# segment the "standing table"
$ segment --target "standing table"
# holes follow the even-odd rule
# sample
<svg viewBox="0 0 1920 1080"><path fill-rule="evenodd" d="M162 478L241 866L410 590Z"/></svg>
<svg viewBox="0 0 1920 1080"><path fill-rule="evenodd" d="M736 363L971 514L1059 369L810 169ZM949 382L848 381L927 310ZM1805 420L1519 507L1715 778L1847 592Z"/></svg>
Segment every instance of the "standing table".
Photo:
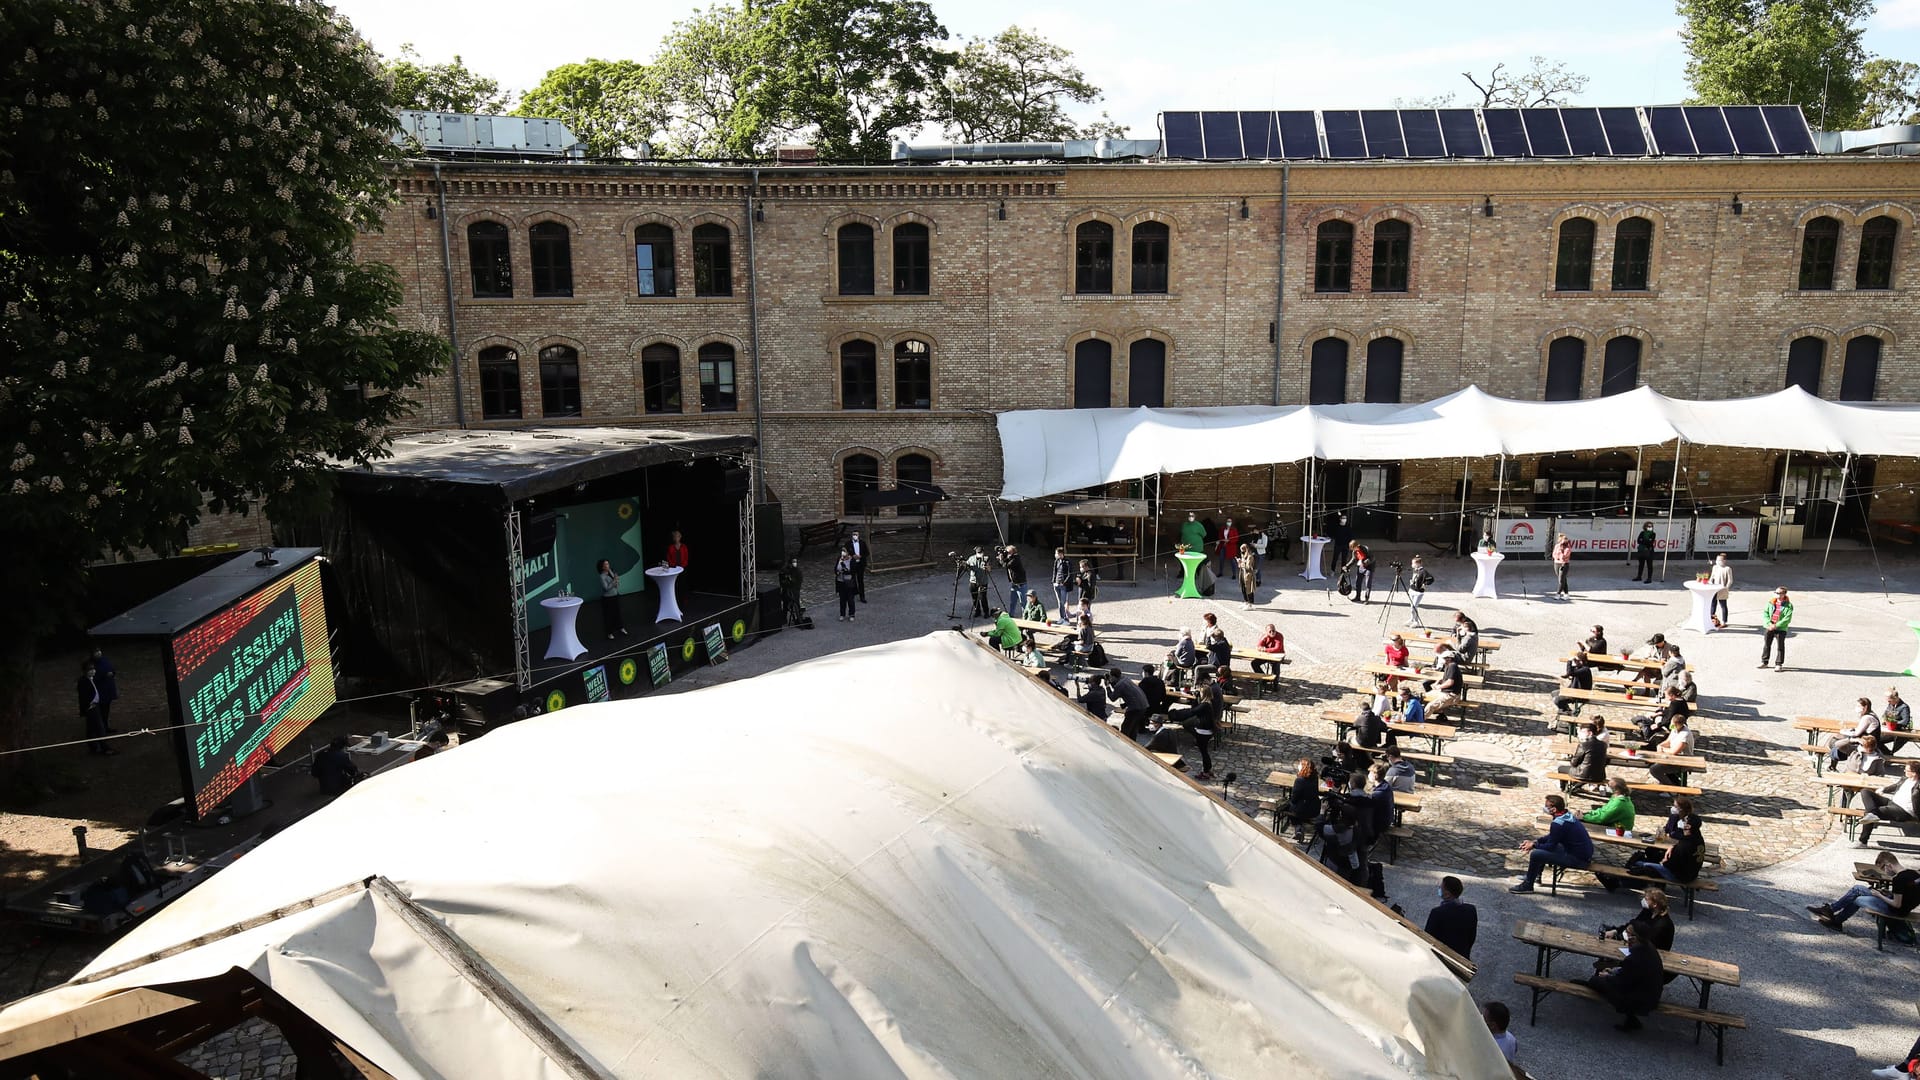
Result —
<svg viewBox="0 0 1920 1080"><path fill-rule="evenodd" d="M1183 568L1183 581L1174 595L1180 598L1188 598L1199 599L1203 598L1196 585L1196 576L1198 568L1207 561L1207 557L1203 552L1186 551L1174 553L1176 560L1180 562Z"/></svg>
<svg viewBox="0 0 1920 1080"><path fill-rule="evenodd" d="M578 638L576 626L578 613L584 601L578 596L559 596L541 600L539 604L548 611L551 625L550 643L544 658L551 659L574 660L588 651Z"/></svg>
<svg viewBox="0 0 1920 1080"><path fill-rule="evenodd" d="M1476 565L1477 574L1476 581L1471 594L1473 597L1498 598L1497 589L1497 569L1506 556L1498 552L1487 552L1483 550L1476 550L1470 554Z"/></svg>
<svg viewBox="0 0 1920 1080"><path fill-rule="evenodd" d="M1317 580L1326 580L1321 568L1323 550L1330 541L1331 537L1321 536L1302 536L1301 541L1306 547L1305 568L1300 576L1310 581Z"/></svg>
<svg viewBox="0 0 1920 1080"><path fill-rule="evenodd" d="M1920 672L1920 653L1915 658L1901 674L1912 676ZM1920 620L1906 622L1907 627L1920 636Z"/></svg>
<svg viewBox="0 0 1920 1080"><path fill-rule="evenodd" d="M682 621L684 616L676 601L676 579L684 570L680 567L652 567L645 570L645 574L656 582L660 596L659 606L656 621Z"/></svg>
<svg viewBox="0 0 1920 1080"><path fill-rule="evenodd" d="M1711 633L1713 629L1711 612L1713 600L1719 591L1719 586L1712 583L1690 580L1682 583L1691 595L1692 606L1683 628L1693 630L1703 634Z"/></svg>

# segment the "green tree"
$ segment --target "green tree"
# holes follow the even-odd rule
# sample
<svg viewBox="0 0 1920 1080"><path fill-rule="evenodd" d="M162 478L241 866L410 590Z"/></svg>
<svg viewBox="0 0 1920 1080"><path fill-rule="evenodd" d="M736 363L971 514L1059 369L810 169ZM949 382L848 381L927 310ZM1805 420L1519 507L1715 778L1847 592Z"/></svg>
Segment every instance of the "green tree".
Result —
<svg viewBox="0 0 1920 1080"><path fill-rule="evenodd" d="M400 289L391 268L354 259L356 231L376 228L392 192L392 97L377 56L320 2L160 0L120 8L87 0L41 0L0 6L0 95L10 123L0 146L0 356L0 442L8 465L0 484L0 590L15 611L0 639L0 790L17 799L37 790L29 755L4 753L26 745L36 641L24 628L61 626L72 614L90 562L109 551L177 548L200 513L307 505L324 495L329 460L365 461L384 452L385 428L411 411L402 393L445 363L443 340L394 326Z"/></svg>
<svg viewBox="0 0 1920 1080"><path fill-rule="evenodd" d="M924 0L782 0L770 8L770 24L756 46L767 76L755 85L756 106L762 115L784 117L794 128L809 131L821 156L828 160L886 161L896 134L910 134L941 117L940 90L955 55L941 45L950 35Z"/></svg>
<svg viewBox="0 0 1920 1080"><path fill-rule="evenodd" d="M1551 61L1541 56L1532 56L1526 71L1513 71L1503 62L1497 63L1484 77L1468 71L1461 74L1481 100L1469 102L1465 107L1493 108L1498 107L1521 108L1563 106L1583 92L1590 81L1589 77L1572 71L1561 61ZM1395 107L1412 109L1453 107L1460 97L1456 91L1409 98L1394 98Z"/></svg>
<svg viewBox="0 0 1920 1080"><path fill-rule="evenodd" d="M1860 113L1861 127L1875 127L1894 124L1920 124L1920 64L1875 57L1867 62L1862 69L1863 104Z"/></svg>
<svg viewBox="0 0 1920 1080"><path fill-rule="evenodd" d="M403 44L397 57L385 62L398 108L442 112L492 114L504 112L510 104L509 95L503 94L496 80L467 69L458 53L449 62L433 65L421 65L419 55L411 44Z"/></svg>
<svg viewBox="0 0 1920 1080"><path fill-rule="evenodd" d="M551 69L537 86L522 96L515 110L515 115L561 119L586 143L590 156L603 157L631 156L667 124L668 115L654 71L637 61L591 59Z"/></svg>
<svg viewBox="0 0 1920 1080"><path fill-rule="evenodd" d="M780 113L766 111L769 101L756 91L772 70L765 52L769 42L769 17L764 7L718 7L675 24L650 67L653 87L665 119L660 150L667 156L714 158L755 158L769 156L782 125Z"/></svg>
<svg viewBox="0 0 1920 1080"><path fill-rule="evenodd" d="M1865 96L1861 73L1869 57L1862 43L1863 25L1874 9L1873 0L1679 0L1676 8L1684 20L1682 36L1689 53L1686 73L1698 104L1796 104L1802 106L1818 128L1841 129L1859 123Z"/></svg>
<svg viewBox="0 0 1920 1080"><path fill-rule="evenodd" d="M1080 130L1065 110L1066 103L1090 104L1100 99L1101 91L1088 81L1068 50L1016 25L987 40L968 43L945 78L945 126L962 142L1060 141L1080 137Z"/></svg>

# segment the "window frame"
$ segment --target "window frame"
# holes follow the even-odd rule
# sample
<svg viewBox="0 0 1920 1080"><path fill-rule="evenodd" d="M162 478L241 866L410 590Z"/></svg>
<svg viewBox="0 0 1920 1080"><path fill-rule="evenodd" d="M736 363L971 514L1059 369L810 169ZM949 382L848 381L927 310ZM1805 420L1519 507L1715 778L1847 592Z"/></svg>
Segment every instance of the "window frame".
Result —
<svg viewBox="0 0 1920 1080"><path fill-rule="evenodd" d="M917 411L930 410L933 406L932 343L922 338L911 337L895 342L893 353L894 408L898 410ZM918 389L924 389L924 395L910 392ZM903 376L903 368L909 369Z"/></svg>
<svg viewBox="0 0 1920 1080"><path fill-rule="evenodd" d="M1593 268L1598 229L1594 219L1583 216L1572 216L1561 222L1558 228L1556 242L1554 292L1584 293L1593 291Z"/></svg>
<svg viewBox="0 0 1920 1080"><path fill-rule="evenodd" d="M640 357L642 411L643 415L677 415L685 413L685 397L681 369L682 353L679 347L669 342L656 342L643 346Z"/></svg>
<svg viewBox="0 0 1920 1080"><path fill-rule="evenodd" d="M548 220L534 223L528 227L528 237L532 290L534 298L571 298L574 294L570 242L571 230L564 222ZM543 286L543 273L547 279Z"/></svg>
<svg viewBox="0 0 1920 1080"><path fill-rule="evenodd" d="M917 222L904 222L892 227L890 242L893 263L892 270L892 292L898 296L931 296L931 230L927 225ZM903 275L911 274L913 279L903 283Z"/></svg>
<svg viewBox="0 0 1920 1080"><path fill-rule="evenodd" d="M538 359L542 399L542 418L584 416L579 351L571 345L555 343L539 348ZM567 368L571 368L571 387L564 381ZM571 411L567 407L569 393L571 397ZM553 407L557 396L560 407Z"/></svg>
<svg viewBox="0 0 1920 1080"><path fill-rule="evenodd" d="M1127 362L1128 367L1127 408L1166 408L1166 398L1169 345L1165 340L1150 336L1140 338L1128 343ZM1142 369L1155 371L1151 382L1157 385L1158 395L1142 394L1143 389L1153 389L1142 385ZM1143 352L1152 353L1157 351L1157 355L1142 356ZM1150 395L1154 400L1146 400Z"/></svg>
<svg viewBox="0 0 1920 1080"><path fill-rule="evenodd" d="M1621 219L1615 224L1612 273L1610 281L1610 292L1649 292L1652 287L1653 244L1655 224L1652 219L1642 215L1633 215ZM1633 229L1635 234L1629 236L1628 229Z"/></svg>
<svg viewBox="0 0 1920 1080"><path fill-rule="evenodd" d="M523 418L524 406L520 381L519 350L507 345L492 345L480 349L476 357L479 379L482 414L482 420L517 420ZM503 399L510 396L511 410L497 406L507 404Z"/></svg>
<svg viewBox="0 0 1920 1080"><path fill-rule="evenodd" d="M1102 220L1083 221L1075 226L1074 263L1074 295L1114 295L1113 255L1115 232L1112 223Z"/></svg>
<svg viewBox="0 0 1920 1080"><path fill-rule="evenodd" d="M1412 225L1408 222L1398 218L1387 218L1376 223L1373 232L1373 246L1370 273L1370 291L1374 293L1393 294L1410 292Z"/></svg>
<svg viewBox="0 0 1920 1080"><path fill-rule="evenodd" d="M1856 264L1855 289L1859 291L1884 291L1893 289L1900 221L1889 214L1880 214L1862 223ZM1875 250L1869 255L1870 243ZM1870 280L1869 273L1870 267L1874 272ZM1883 221L1885 227L1877 228Z"/></svg>
<svg viewBox="0 0 1920 1080"><path fill-rule="evenodd" d="M840 343L837 350L839 406L844 411L876 411L879 407L877 367L877 343L865 338L854 338ZM856 399L850 388L857 389L862 381L865 385L865 399ZM852 403L857 400L864 400L864 404Z"/></svg>
<svg viewBox="0 0 1920 1080"><path fill-rule="evenodd" d="M1842 225L1838 219L1829 215L1820 215L1808 220L1802 228L1802 239L1796 287L1797 291L1828 292L1834 290L1838 263L1837 259Z"/></svg>
<svg viewBox="0 0 1920 1080"><path fill-rule="evenodd" d="M1877 384L1886 349L1886 340L1874 333L1861 333L1847 339L1844 347L1838 401L1877 401ZM1856 352L1856 343L1864 344L1869 341L1873 343L1870 351L1863 347ZM1863 380L1865 395L1861 394Z"/></svg>
<svg viewBox="0 0 1920 1080"><path fill-rule="evenodd" d="M672 226L657 222L645 222L636 226L633 233L633 261L636 277L636 296L645 299L673 298L677 296L677 279L675 257L675 230ZM650 265L642 267L640 257L642 247L649 249Z"/></svg>
<svg viewBox="0 0 1920 1080"><path fill-rule="evenodd" d="M1588 346L1586 339L1575 335L1567 334L1552 339L1548 343L1542 389L1542 401L1560 401L1581 400L1584 396L1585 363ZM1571 387L1572 394L1555 394L1556 382ZM1575 347L1564 351L1556 349L1563 342L1569 342ZM1562 369L1559 377L1556 381L1556 368ZM1563 370L1571 364L1570 374ZM1566 355L1555 355L1562 351Z"/></svg>
<svg viewBox="0 0 1920 1080"><path fill-rule="evenodd" d="M1645 342L1633 334L1620 334L1607 339L1603 346L1601 383L1599 390L1599 397L1613 396L1630 391L1638 386L1641 380L1640 372L1645 352ZM1618 343L1632 343L1632 356L1626 357L1627 347L1623 345L1616 349Z"/></svg>
<svg viewBox="0 0 1920 1080"><path fill-rule="evenodd" d="M714 222L704 222L693 227L691 234L694 292L695 297L733 297L733 272L731 258L731 231L726 225Z"/></svg>
<svg viewBox="0 0 1920 1080"><path fill-rule="evenodd" d="M1315 230L1314 271L1314 293L1338 294L1351 293L1353 250L1356 229L1351 222L1340 219L1330 219L1319 223Z"/></svg>
<svg viewBox="0 0 1920 1080"><path fill-rule="evenodd" d="M1398 336L1386 334L1367 341L1362 399L1364 403L1398 404L1403 402L1405 365L1406 341ZM1392 381L1392 397L1382 396L1382 385L1386 380L1386 362L1391 359ZM1390 344L1394 355L1389 358L1385 355ZM1376 356L1376 349L1383 355Z"/></svg>
<svg viewBox="0 0 1920 1080"><path fill-rule="evenodd" d="M1072 368L1071 408L1112 408L1112 385L1113 341L1099 337L1086 337L1074 343L1070 361ZM1089 377L1091 368L1098 363L1099 378Z"/></svg>
<svg viewBox="0 0 1920 1080"><path fill-rule="evenodd" d="M1150 220L1136 223L1131 229L1130 246L1130 293L1138 295L1167 295L1170 291L1170 266L1171 228L1164 222Z"/></svg>
<svg viewBox="0 0 1920 1080"><path fill-rule="evenodd" d="M837 296L873 296L876 288L875 231L873 226L865 222L844 222L835 231L835 286ZM864 233L864 245L861 241L860 233ZM861 279L860 274L864 274L864 284ZM850 254L859 256L849 259Z"/></svg>
<svg viewBox="0 0 1920 1080"><path fill-rule="evenodd" d="M700 394L701 412L738 412L739 408L737 377L738 373L738 350L728 342L709 342L699 346L696 352L697 376ZM722 364L725 369L725 380L720 378Z"/></svg>
<svg viewBox="0 0 1920 1080"><path fill-rule="evenodd" d="M471 294L473 299L511 299L514 295L511 249L511 231L505 223L490 218L469 222L466 229L466 240L468 248ZM483 289L483 274L492 287Z"/></svg>

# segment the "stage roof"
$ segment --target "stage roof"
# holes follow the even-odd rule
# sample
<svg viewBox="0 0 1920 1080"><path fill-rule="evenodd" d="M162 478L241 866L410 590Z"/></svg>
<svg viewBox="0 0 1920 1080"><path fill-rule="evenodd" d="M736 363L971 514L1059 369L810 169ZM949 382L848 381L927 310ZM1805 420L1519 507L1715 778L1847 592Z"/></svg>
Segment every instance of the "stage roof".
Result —
<svg viewBox="0 0 1920 1080"><path fill-rule="evenodd" d="M554 427L550 428L441 430L396 436L390 446L391 455L365 466L342 466L335 473L343 489L456 500L487 499L510 503L651 465L751 454L756 442L749 436L698 435L658 428Z"/></svg>
<svg viewBox="0 0 1920 1080"><path fill-rule="evenodd" d="M255 550L238 555L180 585L90 629L93 638L169 638L301 567L320 553L320 547L272 549L273 567L256 567L262 556Z"/></svg>
<svg viewBox="0 0 1920 1080"><path fill-rule="evenodd" d="M69 1039L74 1012L123 991L245 971L393 1077L1076 1077L1133 1080L1176 1075L1371 1078L1506 1076L1506 1069L1469 993L1428 938L1049 689L954 632L941 633L838 654L680 695L580 706L506 726L472 743L372 778L273 838L120 939L74 980L0 1012L0 1049L38 1031ZM660 753L659 740L693 715L725 718L702 727L699 754ZM557 1064L556 1049L581 1059L579 1071Z"/></svg>

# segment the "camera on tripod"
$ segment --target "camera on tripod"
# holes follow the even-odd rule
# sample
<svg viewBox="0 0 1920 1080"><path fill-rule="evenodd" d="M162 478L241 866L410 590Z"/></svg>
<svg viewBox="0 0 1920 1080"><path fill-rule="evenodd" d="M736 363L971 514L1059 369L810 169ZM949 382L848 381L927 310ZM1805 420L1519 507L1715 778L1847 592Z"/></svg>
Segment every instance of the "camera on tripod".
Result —
<svg viewBox="0 0 1920 1080"><path fill-rule="evenodd" d="M1395 561L1390 561L1388 566L1397 573L1404 570L1404 566L1401 562Z"/></svg>

